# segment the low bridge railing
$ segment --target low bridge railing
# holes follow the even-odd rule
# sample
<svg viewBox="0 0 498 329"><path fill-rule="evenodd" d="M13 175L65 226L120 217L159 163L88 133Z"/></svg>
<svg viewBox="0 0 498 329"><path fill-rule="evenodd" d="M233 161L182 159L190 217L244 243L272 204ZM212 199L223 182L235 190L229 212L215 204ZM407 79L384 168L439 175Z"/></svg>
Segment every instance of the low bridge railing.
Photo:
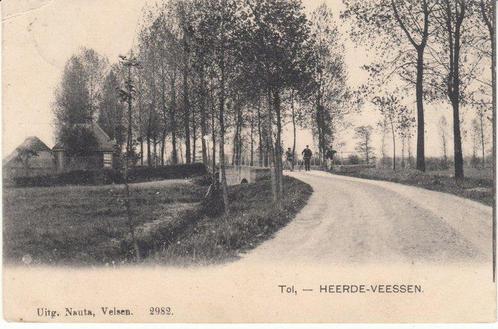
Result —
<svg viewBox="0 0 498 329"><path fill-rule="evenodd" d="M226 173L227 185L236 185L244 183L255 183L258 179L270 174L270 168L250 166L241 165L239 166L226 166Z"/></svg>

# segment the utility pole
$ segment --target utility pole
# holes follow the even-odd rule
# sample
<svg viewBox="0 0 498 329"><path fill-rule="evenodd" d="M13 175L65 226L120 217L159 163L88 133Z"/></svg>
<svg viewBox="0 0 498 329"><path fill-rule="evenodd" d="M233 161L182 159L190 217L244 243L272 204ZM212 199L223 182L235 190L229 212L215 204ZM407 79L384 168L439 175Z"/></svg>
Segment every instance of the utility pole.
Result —
<svg viewBox="0 0 498 329"><path fill-rule="evenodd" d="M130 232L131 238L135 253L136 260L140 261L140 254L137 240L135 234L135 226L131 210L130 200L129 177L128 173L129 169L129 163L133 151L132 130L132 105L135 92L136 94L136 89L133 83L132 74L132 68L138 66L139 64L136 58L131 54L129 58L126 56L120 55L120 63L127 71L127 78L125 82L124 89L120 89L119 92L122 101L126 102L128 106L127 108L128 126L126 153L124 159L124 167L125 205L127 216L127 222Z"/></svg>

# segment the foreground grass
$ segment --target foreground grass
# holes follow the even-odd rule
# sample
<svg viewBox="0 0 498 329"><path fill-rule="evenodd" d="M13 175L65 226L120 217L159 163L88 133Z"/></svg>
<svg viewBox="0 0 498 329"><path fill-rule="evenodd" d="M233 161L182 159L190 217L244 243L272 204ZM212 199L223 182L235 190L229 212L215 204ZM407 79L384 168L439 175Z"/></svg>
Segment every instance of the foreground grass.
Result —
<svg viewBox="0 0 498 329"><path fill-rule="evenodd" d="M272 203L271 185L268 179L252 184L246 184L230 187L229 191L230 197L230 203L229 214L213 218L205 216L201 219L189 230L178 236L176 242L169 245L156 253L151 259L155 263L179 264L183 265L215 263L236 259L240 253L251 249L269 238L282 227L292 220L295 216L306 204L312 192L312 188L307 184L291 177L284 177L284 197L280 210Z"/></svg>
<svg viewBox="0 0 498 329"><path fill-rule="evenodd" d="M125 208L123 201L123 185L115 186L74 186L47 188L6 188L3 193L3 235L4 261L13 263L62 264L93 265L110 263L126 263L132 259L130 244L130 231L127 225ZM183 182L175 182L166 185L156 184L142 184L132 185L132 201L134 224L139 227L148 223L175 221L192 213L204 194L206 188Z"/></svg>
<svg viewBox="0 0 498 329"><path fill-rule="evenodd" d="M357 172L347 173L335 173L338 174L369 179L389 181L424 188L431 190L449 193L477 201L489 206L493 206L494 199L493 190L493 179L492 170L488 168L487 169L477 170L473 168L466 168L466 176L464 180L457 184L454 178L451 171L429 171L424 173L413 169L405 169L394 172L390 169L380 168L371 168L369 169L363 169Z"/></svg>
<svg viewBox="0 0 498 329"><path fill-rule="evenodd" d="M281 209L274 207L271 200L271 188L269 180L229 188L230 204L230 214L212 218L205 216L200 202L207 188L188 182L164 182L133 184L131 201L136 235L140 249L141 261L168 264L200 264L226 261L235 258L239 252L250 249L266 239L291 220L305 204L312 192L311 186L294 179L286 177L284 182L286 191ZM131 235L127 224L123 196L123 186L73 186L49 188L4 188L4 260L9 263L19 263L65 265L115 265L131 263L136 261L132 251Z"/></svg>

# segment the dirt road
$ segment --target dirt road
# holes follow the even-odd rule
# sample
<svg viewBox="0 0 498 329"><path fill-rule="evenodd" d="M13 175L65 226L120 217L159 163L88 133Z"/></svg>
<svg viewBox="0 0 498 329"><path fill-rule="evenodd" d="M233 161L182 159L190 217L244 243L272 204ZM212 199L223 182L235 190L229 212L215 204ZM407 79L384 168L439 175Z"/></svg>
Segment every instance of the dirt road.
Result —
<svg viewBox="0 0 498 329"><path fill-rule="evenodd" d="M297 178L311 185L314 191L308 203L291 223L277 233L275 237L242 257L247 261L297 262L327 264L334 263L447 263L474 262L478 263L491 262L492 241L491 236L492 208L473 201L447 194L388 182L374 181L334 175L323 172L313 171L288 173Z"/></svg>

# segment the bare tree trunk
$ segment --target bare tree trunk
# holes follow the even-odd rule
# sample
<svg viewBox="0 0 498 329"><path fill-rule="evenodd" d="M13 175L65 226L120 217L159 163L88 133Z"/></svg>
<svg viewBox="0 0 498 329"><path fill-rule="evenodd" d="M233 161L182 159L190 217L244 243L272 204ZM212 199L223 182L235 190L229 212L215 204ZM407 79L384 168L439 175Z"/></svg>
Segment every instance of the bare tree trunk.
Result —
<svg viewBox="0 0 498 329"><path fill-rule="evenodd" d="M271 91L268 89L267 93L268 119L266 122L267 138L267 146L269 146L270 166L271 183L272 189L273 202L278 203L278 185L276 171L275 151L273 142L272 133L272 124L273 120L272 109L273 105L272 102Z"/></svg>
<svg viewBox="0 0 498 329"><path fill-rule="evenodd" d="M381 144L381 148L382 162L381 164L383 168L384 166L384 160L386 157L386 149L385 151L386 145L386 140L385 142L386 137L387 123L385 119L384 120L381 127L382 127Z"/></svg>
<svg viewBox="0 0 498 329"><path fill-rule="evenodd" d="M473 130L472 133L472 159L471 164L472 162L472 167L475 168L477 167L476 160L478 159L477 155L478 141L477 131Z"/></svg>
<svg viewBox="0 0 498 329"><path fill-rule="evenodd" d="M367 166L369 163L369 137L366 133L365 136L365 148L366 162Z"/></svg>
<svg viewBox="0 0 498 329"><path fill-rule="evenodd" d="M146 138L147 146L147 163L148 167L151 167L152 165L151 158L151 140L149 135L148 134Z"/></svg>
<svg viewBox="0 0 498 329"><path fill-rule="evenodd" d="M180 154L179 152L180 156L180 163L182 163L183 165L184 161L183 154L183 150L182 143L179 144Z"/></svg>
<svg viewBox="0 0 498 329"><path fill-rule="evenodd" d="M161 50L161 59L162 57L160 68L161 66L161 101L162 127L161 143L160 154L160 160L161 166L164 166L164 155L166 139L167 116L166 91L166 80L164 63L163 58L164 60L164 52L165 51Z"/></svg>
<svg viewBox="0 0 498 329"><path fill-rule="evenodd" d="M401 168L405 168L405 146L406 142L404 136L401 141L402 145L401 158Z"/></svg>
<svg viewBox="0 0 498 329"><path fill-rule="evenodd" d="M236 136L236 132L233 137L234 137L232 144L232 150L231 165L234 166L235 164L235 159L237 151L236 148L237 147Z"/></svg>
<svg viewBox="0 0 498 329"><path fill-rule="evenodd" d="M166 135L166 129L163 129L162 133L161 142L160 158L161 162L161 166L164 166L165 164L165 153Z"/></svg>
<svg viewBox="0 0 498 329"><path fill-rule="evenodd" d="M233 147L234 150L233 155L233 164L237 166L241 165L241 153L242 143L241 139L242 121L242 114L241 109L239 104L235 104L234 107L236 119L235 125L235 129Z"/></svg>
<svg viewBox="0 0 498 329"><path fill-rule="evenodd" d="M453 113L453 119L454 147L454 151L455 173L455 177L457 180L461 180L464 178L463 161L463 156L461 138L460 122L459 101L452 101Z"/></svg>
<svg viewBox="0 0 498 329"><path fill-rule="evenodd" d="M322 101L321 103L322 98L321 91L319 91L317 95L316 104L317 108L316 119L318 143L318 151L320 156L320 160L323 162L325 159L325 147L326 149L325 140L325 124L324 119Z"/></svg>
<svg viewBox="0 0 498 329"><path fill-rule="evenodd" d="M140 137L140 165L143 166L144 162L143 163L144 155L144 144L143 137Z"/></svg>
<svg viewBox="0 0 498 329"><path fill-rule="evenodd" d="M250 165L251 167L254 166L254 117L255 116L251 115L250 130Z"/></svg>
<svg viewBox="0 0 498 329"><path fill-rule="evenodd" d="M143 117L143 104L142 93L138 91L138 123L139 129L138 131L139 137L138 139L140 143L140 165L143 166L144 164L144 148ZM138 78L138 85L142 86L142 81L140 73L137 78ZM122 150L122 145L120 145L119 147L119 151L121 154Z"/></svg>
<svg viewBox="0 0 498 329"><path fill-rule="evenodd" d="M317 101L316 108L317 106L316 119L317 138L318 140L318 151L320 154L321 149L322 139L321 112L320 98L318 97L317 96Z"/></svg>
<svg viewBox="0 0 498 329"><path fill-rule="evenodd" d="M174 165L178 164L177 140L176 135L177 130L176 121L176 71L174 71L171 80L171 99L170 116L171 132L172 154L172 164Z"/></svg>
<svg viewBox="0 0 498 329"><path fill-rule="evenodd" d="M279 92L275 90L274 95L274 101L276 117L277 131L275 152L276 158L276 164L277 172L276 172L278 187L278 197L279 207L281 202L283 194L283 167L282 158L283 154L282 143L282 129L281 106L281 101Z"/></svg>
<svg viewBox="0 0 498 329"><path fill-rule="evenodd" d="M480 123L479 121L480 127L480 137L482 156L482 166L484 169L485 165L485 139L484 122L483 121L484 113L482 112L479 113L479 117Z"/></svg>
<svg viewBox="0 0 498 329"><path fill-rule="evenodd" d="M446 8L449 49L450 58L448 82L448 94L453 110L453 122L454 144L455 179L460 182L464 177L462 143L461 139L460 118L460 47L461 27L465 14L465 4L463 3L456 2L455 7L460 5L460 12L457 7L455 9L456 20L454 33L452 26L452 10L449 0L446 0Z"/></svg>
<svg viewBox="0 0 498 329"><path fill-rule="evenodd" d="M416 168L421 171L425 171L425 125L424 120L423 97L424 96L423 89L424 57L423 59L425 49L429 35L429 24L430 12L429 5L426 0L420 0L421 8L424 15L423 26L421 29L421 39L419 44L416 43L414 38L407 29L405 24L399 15L396 1L391 0L391 3L394 15L399 25L417 52L416 91L417 115L417 159Z"/></svg>
<svg viewBox="0 0 498 329"><path fill-rule="evenodd" d="M292 162L292 167L293 169L296 163L296 150L297 136L296 121L296 117L294 103L294 90L292 90L291 93L291 109L292 115L293 135L293 142L292 155L293 153Z"/></svg>
<svg viewBox="0 0 498 329"><path fill-rule="evenodd" d="M237 105L234 105L233 107L235 118L235 129L233 137L232 148L232 163L231 161L232 166L234 166L238 165L237 161L238 149L238 144L239 146L238 139L238 131L239 127L238 122L238 109Z"/></svg>
<svg viewBox="0 0 498 329"><path fill-rule="evenodd" d="M238 149L238 153L237 157L238 159L239 165L242 165L243 163L242 155L243 145L242 131L243 127L243 121L242 110L239 106L238 112L239 116L239 130L238 135L239 133L238 142L239 142Z"/></svg>
<svg viewBox="0 0 498 329"><path fill-rule="evenodd" d="M213 180L214 182L216 171L216 136L215 117L216 115L215 110L214 97L211 97L212 101L211 108L211 118L212 148L212 168Z"/></svg>
<svg viewBox="0 0 498 329"><path fill-rule="evenodd" d="M416 90L417 112L417 158L416 169L425 172L426 169L425 164L425 124L424 119L423 96L423 79L424 61L423 57L424 53L424 47L417 51L417 67Z"/></svg>
<svg viewBox="0 0 498 329"><path fill-rule="evenodd" d="M158 166L157 165L157 157L158 159L157 150L157 144L158 144L156 135L155 134L153 139L154 151L154 156L153 160L154 162L154 167Z"/></svg>
<svg viewBox="0 0 498 329"><path fill-rule="evenodd" d="M219 143L219 152L220 174L222 193L223 198L224 210L225 214L229 214L229 207L228 190L226 177L225 158L224 148L225 146L225 120L224 116L225 96L225 54L225 49L222 44L221 53L221 58L220 69L221 73L220 86L220 98L219 125L220 134ZM222 31L222 37L224 37L224 31Z"/></svg>
<svg viewBox="0 0 498 329"><path fill-rule="evenodd" d="M132 132L132 108L131 99L128 103L128 123L127 142L127 157L129 157L132 150L133 144L132 146L133 140L132 142L133 137ZM131 69L129 69L129 78L131 81Z"/></svg>
<svg viewBox="0 0 498 329"><path fill-rule="evenodd" d="M205 166L209 165L208 164L208 160L206 142L205 138L207 133L206 112L206 101L207 95L205 86L204 68L201 69L201 87L200 85L201 93L201 104L200 108L201 124L201 141L202 161Z"/></svg>
<svg viewBox="0 0 498 329"><path fill-rule="evenodd" d="M197 126L195 118L195 112L192 108L192 157L191 161L194 162L196 161L196 149L197 131Z"/></svg>
<svg viewBox="0 0 498 329"><path fill-rule="evenodd" d="M258 122L258 128L257 126L258 131L258 135L259 141L258 139L259 153L259 166L262 167L264 166L264 152L263 139L262 132L261 111L261 99L259 95L258 98L257 112Z"/></svg>
<svg viewBox="0 0 498 329"><path fill-rule="evenodd" d="M185 37L184 40L184 47L185 51L183 73L183 92L184 120L185 142L185 158L187 164L191 163L190 135L190 111L188 83L188 56L186 55L188 52L188 47L187 42Z"/></svg>

